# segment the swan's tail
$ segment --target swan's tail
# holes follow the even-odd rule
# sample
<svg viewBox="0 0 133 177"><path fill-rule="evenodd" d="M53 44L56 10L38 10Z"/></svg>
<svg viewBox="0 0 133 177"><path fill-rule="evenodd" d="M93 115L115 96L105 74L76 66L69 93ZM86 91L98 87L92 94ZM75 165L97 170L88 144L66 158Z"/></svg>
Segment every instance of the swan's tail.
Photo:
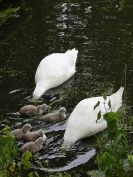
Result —
<svg viewBox="0 0 133 177"><path fill-rule="evenodd" d="M124 87L121 86L119 90L115 93L112 95L116 95L115 96L122 99L122 96L124 91Z"/></svg>
<svg viewBox="0 0 133 177"><path fill-rule="evenodd" d="M69 57L71 60L72 64L76 65L75 64L77 59L78 51L78 49L77 51L74 47L72 50L67 50L66 53Z"/></svg>
<svg viewBox="0 0 133 177"><path fill-rule="evenodd" d="M121 86L119 90L115 93L111 95L114 109L113 111L115 112L116 111L122 106L122 96L124 91L124 87Z"/></svg>

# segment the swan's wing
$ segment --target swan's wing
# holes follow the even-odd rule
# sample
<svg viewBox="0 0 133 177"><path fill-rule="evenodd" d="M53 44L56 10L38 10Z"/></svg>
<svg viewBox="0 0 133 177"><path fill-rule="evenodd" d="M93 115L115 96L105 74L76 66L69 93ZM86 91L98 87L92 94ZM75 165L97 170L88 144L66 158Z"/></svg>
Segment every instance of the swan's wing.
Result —
<svg viewBox="0 0 133 177"><path fill-rule="evenodd" d="M71 77L74 73L75 72L75 68L71 66L69 61L66 55L62 54L53 54L43 59L40 63L37 69L35 77L35 81L37 82L43 80L45 80L47 82L56 81L57 82L62 80L66 80Z"/></svg>

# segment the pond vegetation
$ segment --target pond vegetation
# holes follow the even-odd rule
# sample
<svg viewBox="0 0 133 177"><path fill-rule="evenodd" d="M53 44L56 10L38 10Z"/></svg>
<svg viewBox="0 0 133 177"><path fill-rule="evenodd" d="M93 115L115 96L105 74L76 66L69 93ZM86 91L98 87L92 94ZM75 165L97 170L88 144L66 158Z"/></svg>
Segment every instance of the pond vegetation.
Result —
<svg viewBox="0 0 133 177"><path fill-rule="evenodd" d="M6 0L0 0L0 25L2 25L6 23L9 19L18 17L19 12L21 7L23 3L19 0L10 1Z"/></svg>
<svg viewBox="0 0 133 177"><path fill-rule="evenodd" d="M15 15L16 15L20 8L19 7L17 8L8 8L1 11L0 12L0 22L1 24L6 22L7 20Z"/></svg>

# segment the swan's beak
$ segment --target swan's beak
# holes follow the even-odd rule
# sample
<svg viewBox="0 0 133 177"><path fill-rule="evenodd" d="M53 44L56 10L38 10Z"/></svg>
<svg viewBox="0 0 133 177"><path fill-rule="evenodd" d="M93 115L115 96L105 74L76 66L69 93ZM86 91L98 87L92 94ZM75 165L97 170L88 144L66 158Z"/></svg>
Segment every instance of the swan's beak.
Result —
<svg viewBox="0 0 133 177"><path fill-rule="evenodd" d="M42 101L39 97L35 96L33 96L32 101L33 104L36 105L40 104Z"/></svg>

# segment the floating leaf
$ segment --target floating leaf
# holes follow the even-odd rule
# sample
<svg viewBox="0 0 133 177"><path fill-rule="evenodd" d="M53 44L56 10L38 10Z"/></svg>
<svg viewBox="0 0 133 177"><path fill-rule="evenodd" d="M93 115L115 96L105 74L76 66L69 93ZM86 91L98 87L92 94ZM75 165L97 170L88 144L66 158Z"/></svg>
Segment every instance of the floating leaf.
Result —
<svg viewBox="0 0 133 177"><path fill-rule="evenodd" d="M28 175L28 177L34 177L34 173L32 172L31 171Z"/></svg>
<svg viewBox="0 0 133 177"><path fill-rule="evenodd" d="M128 161L130 166L133 167L133 155L128 155Z"/></svg>
<svg viewBox="0 0 133 177"><path fill-rule="evenodd" d="M110 109L111 107L111 100L109 100L108 105Z"/></svg>
<svg viewBox="0 0 133 177"><path fill-rule="evenodd" d="M35 173L36 177L40 177L40 176L36 170Z"/></svg>
<svg viewBox="0 0 133 177"><path fill-rule="evenodd" d="M9 168L12 173L15 171L15 166L16 166L15 162L13 162L10 167L11 168Z"/></svg>
<svg viewBox="0 0 133 177"><path fill-rule="evenodd" d="M129 117L128 124L129 127L132 127L133 125L133 117Z"/></svg>
<svg viewBox="0 0 133 177"><path fill-rule="evenodd" d="M99 100L94 107L94 110L99 106L100 102Z"/></svg>
<svg viewBox="0 0 133 177"><path fill-rule="evenodd" d="M121 116L117 113L111 112L104 114L104 119L107 121L108 129L109 136L111 140L114 139L118 130L118 120L120 117Z"/></svg>
<svg viewBox="0 0 133 177"><path fill-rule="evenodd" d="M107 97L106 93L101 94L103 95L104 100L108 99L107 98Z"/></svg>
<svg viewBox="0 0 133 177"><path fill-rule="evenodd" d="M101 117L101 111L98 112L96 123Z"/></svg>

